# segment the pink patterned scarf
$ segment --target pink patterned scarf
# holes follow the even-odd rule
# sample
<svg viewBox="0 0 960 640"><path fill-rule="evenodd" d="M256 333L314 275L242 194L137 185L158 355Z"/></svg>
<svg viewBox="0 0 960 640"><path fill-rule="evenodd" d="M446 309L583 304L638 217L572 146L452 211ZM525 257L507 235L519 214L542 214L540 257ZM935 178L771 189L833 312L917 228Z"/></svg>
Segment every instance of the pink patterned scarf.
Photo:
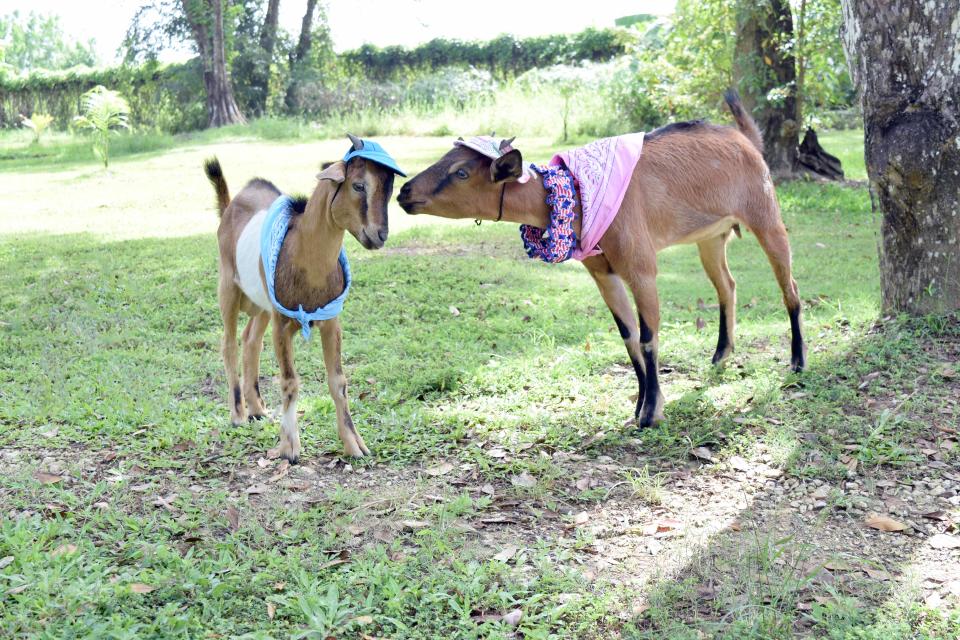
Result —
<svg viewBox="0 0 960 640"><path fill-rule="evenodd" d="M561 261L571 257L578 260L602 253L599 242L617 214L642 151L644 136L643 132L597 140L581 147L555 155L550 162L551 167L557 166L567 169L573 175L580 197L582 220L579 247L575 241L570 249L562 252L550 251L548 247L536 242L531 243L536 237L548 242L554 238L564 244L568 239L564 228L553 229L558 225L564 225L566 216L557 210L557 199L551 189L551 185L545 184L548 190L547 203L551 205L551 224L549 229L540 229L527 225L521 226L521 234L530 257L539 257L549 262Z"/></svg>

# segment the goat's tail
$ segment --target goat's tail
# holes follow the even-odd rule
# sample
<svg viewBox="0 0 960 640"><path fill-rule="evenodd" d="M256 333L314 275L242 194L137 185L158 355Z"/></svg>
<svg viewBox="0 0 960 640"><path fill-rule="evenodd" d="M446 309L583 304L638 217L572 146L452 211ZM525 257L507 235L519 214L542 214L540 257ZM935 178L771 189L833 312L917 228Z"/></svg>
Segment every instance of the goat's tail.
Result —
<svg viewBox="0 0 960 640"><path fill-rule="evenodd" d="M221 216L228 205L230 200L229 190L218 159L214 157L206 160L204 164L205 173L215 190L217 199L218 211L218 216Z"/></svg>
<svg viewBox="0 0 960 640"><path fill-rule="evenodd" d="M761 133L755 121L746 111L743 106L738 92L735 89L731 88L724 93L724 98L736 122L739 131L750 140L757 150L763 153L763 141Z"/></svg>

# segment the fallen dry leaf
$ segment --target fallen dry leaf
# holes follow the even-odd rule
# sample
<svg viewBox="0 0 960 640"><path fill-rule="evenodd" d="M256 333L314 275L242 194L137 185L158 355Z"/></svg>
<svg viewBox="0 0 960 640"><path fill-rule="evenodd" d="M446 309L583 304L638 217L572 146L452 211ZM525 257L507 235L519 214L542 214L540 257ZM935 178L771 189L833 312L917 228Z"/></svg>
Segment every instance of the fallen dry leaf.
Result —
<svg viewBox="0 0 960 640"><path fill-rule="evenodd" d="M907 525L886 516L876 515L865 518L865 524L870 527L885 532L899 532L907 529Z"/></svg>
<svg viewBox="0 0 960 640"><path fill-rule="evenodd" d="M500 552L493 556L493 559L504 563L508 562L518 551L518 547L511 545L506 545Z"/></svg>
<svg viewBox="0 0 960 640"><path fill-rule="evenodd" d="M106 450L103 454L100 459L100 463L108 463L114 460L118 455L116 451L110 450Z"/></svg>
<svg viewBox="0 0 960 640"><path fill-rule="evenodd" d="M37 471L35 472L33 477L38 480L41 484L46 485L51 485L59 483L64 479L60 475Z"/></svg>
<svg viewBox="0 0 960 640"><path fill-rule="evenodd" d="M702 331L706 326L706 322L702 318L698 316L696 319L696 328L698 331Z"/></svg>
<svg viewBox="0 0 960 640"><path fill-rule="evenodd" d="M932 536L929 540L930 547L940 549L955 549L960 548L960 536L944 534L943 533Z"/></svg>
<svg viewBox="0 0 960 640"><path fill-rule="evenodd" d="M401 521L404 529L405 530L412 532L429 527L429 523L421 520L410 519Z"/></svg>
<svg viewBox="0 0 960 640"><path fill-rule="evenodd" d="M282 581L275 583L272 585L274 590L279 592L284 590L286 585L286 581Z"/></svg>
<svg viewBox="0 0 960 640"><path fill-rule="evenodd" d="M690 453L693 457L704 460L708 462L714 462L715 459L711 451L708 448L700 446L702 447L697 447L691 450Z"/></svg>
<svg viewBox="0 0 960 640"><path fill-rule="evenodd" d="M132 592L139 594L146 594L151 592L155 590L155 587L142 583L133 583L129 585Z"/></svg>
<svg viewBox="0 0 960 640"><path fill-rule="evenodd" d="M13 563L15 559L14 556L6 556L0 559L0 570L8 566Z"/></svg>
<svg viewBox="0 0 960 640"><path fill-rule="evenodd" d="M256 495L261 494L267 491L267 487L263 485L257 484L251 486L246 489L246 494L251 495Z"/></svg>
<svg viewBox="0 0 960 640"><path fill-rule="evenodd" d="M374 620L373 616L367 615L361 615L363 616L358 616L353 619L354 622L362 626L366 625L373 624Z"/></svg>
<svg viewBox="0 0 960 640"><path fill-rule="evenodd" d="M239 529L239 513L237 509L231 504L226 510L225 514L228 522L230 531L233 532L237 532Z"/></svg>
<svg viewBox="0 0 960 640"><path fill-rule="evenodd" d="M454 466L450 462L445 462L436 466L425 469L424 472L428 475L436 477L446 474L453 470Z"/></svg>
<svg viewBox="0 0 960 640"><path fill-rule="evenodd" d="M59 546L50 553L50 557L57 557L57 556L75 553L77 550L77 546L73 544L64 544Z"/></svg>
<svg viewBox="0 0 960 640"><path fill-rule="evenodd" d="M516 609L509 612L503 616L502 621L510 626L514 627L518 626L522 617L522 610Z"/></svg>
<svg viewBox="0 0 960 640"><path fill-rule="evenodd" d="M449 305L449 312L455 317L459 316L461 313L457 307L451 305L450 307Z"/></svg>
<svg viewBox="0 0 960 640"><path fill-rule="evenodd" d="M491 496L495 495L495 487L491 484L488 483L483 485L480 489L481 492Z"/></svg>
<svg viewBox="0 0 960 640"><path fill-rule="evenodd" d="M275 616L276 608L274 604L270 602L267 602L266 605L268 619L273 620Z"/></svg>
<svg viewBox="0 0 960 640"><path fill-rule="evenodd" d="M590 517L586 511L583 511L576 514L574 518L574 522L576 525L580 525L584 524L588 522Z"/></svg>
<svg viewBox="0 0 960 640"><path fill-rule="evenodd" d="M262 457L260 457L257 461L257 465L261 468L265 468L271 465L271 461L266 458Z"/></svg>
<svg viewBox="0 0 960 640"><path fill-rule="evenodd" d="M862 570L872 579L880 581L887 581L891 579L891 575L886 571L865 566Z"/></svg>
<svg viewBox="0 0 960 640"><path fill-rule="evenodd" d="M9 589L6 593L8 595L13 595L21 593L27 589L31 585L25 584L20 586Z"/></svg>
<svg viewBox="0 0 960 640"><path fill-rule="evenodd" d="M511 484L514 486L526 488L534 488L537 484L537 479L525 471L519 475L511 476Z"/></svg>
<svg viewBox="0 0 960 640"><path fill-rule="evenodd" d="M195 444L192 440L184 440L177 443L172 447L173 451L182 452L195 448Z"/></svg>

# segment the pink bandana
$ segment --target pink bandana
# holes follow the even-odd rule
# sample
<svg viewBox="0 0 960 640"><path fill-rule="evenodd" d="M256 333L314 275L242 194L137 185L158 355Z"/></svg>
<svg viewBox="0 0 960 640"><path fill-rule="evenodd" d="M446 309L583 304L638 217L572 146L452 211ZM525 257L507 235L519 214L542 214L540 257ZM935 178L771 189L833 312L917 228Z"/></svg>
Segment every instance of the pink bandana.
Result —
<svg viewBox="0 0 960 640"><path fill-rule="evenodd" d="M644 136L643 132L596 140L582 147L556 154L550 161L551 165L563 164L576 178L581 203L582 219L579 247L575 247L570 257L579 260L602 253L598 244L617 214L631 180L635 166L641 154Z"/></svg>

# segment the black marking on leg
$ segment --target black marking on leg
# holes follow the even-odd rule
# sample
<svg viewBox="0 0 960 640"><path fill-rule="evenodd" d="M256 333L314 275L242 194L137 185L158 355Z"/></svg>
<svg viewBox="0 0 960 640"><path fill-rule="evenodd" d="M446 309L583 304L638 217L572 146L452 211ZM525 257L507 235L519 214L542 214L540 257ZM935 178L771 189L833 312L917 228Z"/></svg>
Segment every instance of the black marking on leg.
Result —
<svg viewBox="0 0 960 640"><path fill-rule="evenodd" d="M801 331L800 318L801 307L798 304L795 308L788 310L790 320L792 337L791 344L791 368L797 372L801 372L805 368L804 345Z"/></svg>
<svg viewBox="0 0 960 640"><path fill-rule="evenodd" d="M281 457L287 460L291 465L295 465L299 463L299 456L289 455L283 454Z"/></svg>
<svg viewBox="0 0 960 640"><path fill-rule="evenodd" d="M612 313L621 337L624 340L628 340L631 336L630 330L619 317L618 317L616 313Z"/></svg>
<svg viewBox="0 0 960 640"><path fill-rule="evenodd" d="M635 418L638 418L644 401L646 385L646 376L642 365L639 360L634 357L633 354L630 354L631 361L635 371L638 381L638 391L637 402L635 412Z"/></svg>
<svg viewBox="0 0 960 640"><path fill-rule="evenodd" d="M352 433L357 434L356 430L351 417L349 413L346 412L344 420L345 424Z"/></svg>
<svg viewBox="0 0 960 640"><path fill-rule="evenodd" d="M640 343L649 343L653 340L653 336L652 332L649 327L646 323L642 316L639 317L640 335Z"/></svg>
<svg viewBox="0 0 960 640"><path fill-rule="evenodd" d="M238 414L241 410L241 390L239 385L235 385L233 389L234 401L235 409Z"/></svg>
<svg viewBox="0 0 960 640"><path fill-rule="evenodd" d="M638 420L638 426L642 429L653 425L659 393L659 387L655 354L652 348L648 348L649 344L643 345L644 353L644 363L647 371L644 397L643 402L643 414Z"/></svg>
<svg viewBox="0 0 960 640"><path fill-rule="evenodd" d="M254 422L262 420L266 417L264 414L252 414L248 416L248 421L250 422Z"/></svg>
<svg viewBox="0 0 960 640"><path fill-rule="evenodd" d="M258 399L262 399L258 381L257 379L254 383L254 388L256 395Z"/></svg>
<svg viewBox="0 0 960 640"><path fill-rule="evenodd" d="M347 386L344 382L343 386L342 384L339 391L342 398L346 399L347 395Z"/></svg>
<svg viewBox="0 0 960 640"><path fill-rule="evenodd" d="M725 306L721 303L719 313L719 320L720 324L718 341L716 351L712 360L712 364L717 364L723 357L730 344L726 318L726 311Z"/></svg>
<svg viewBox="0 0 960 640"><path fill-rule="evenodd" d="M289 407L289 404L291 404L293 400L293 393L288 393L286 397L286 403Z"/></svg>

